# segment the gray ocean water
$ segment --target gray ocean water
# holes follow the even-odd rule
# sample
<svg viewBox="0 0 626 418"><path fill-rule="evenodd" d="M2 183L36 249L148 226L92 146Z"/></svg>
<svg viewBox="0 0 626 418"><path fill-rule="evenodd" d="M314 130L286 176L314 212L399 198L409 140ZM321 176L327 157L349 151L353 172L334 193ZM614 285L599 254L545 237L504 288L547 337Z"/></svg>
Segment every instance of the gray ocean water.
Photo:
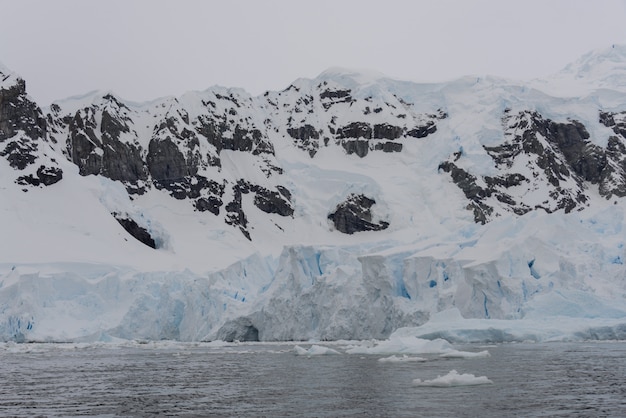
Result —
<svg viewBox="0 0 626 418"><path fill-rule="evenodd" d="M538 417L626 417L626 342L507 344L493 346L461 346L468 351L489 350L491 357L468 359L446 359L430 356L423 362L383 363L377 360L382 356L345 354L307 357L295 355L291 345L245 344L223 347L183 344L118 347L39 345L17 346L0 351L0 416L32 417L37 416L92 416L115 417L150 416L263 417ZM441 388L412 386L413 379L433 379L452 370L490 378L492 385Z"/></svg>

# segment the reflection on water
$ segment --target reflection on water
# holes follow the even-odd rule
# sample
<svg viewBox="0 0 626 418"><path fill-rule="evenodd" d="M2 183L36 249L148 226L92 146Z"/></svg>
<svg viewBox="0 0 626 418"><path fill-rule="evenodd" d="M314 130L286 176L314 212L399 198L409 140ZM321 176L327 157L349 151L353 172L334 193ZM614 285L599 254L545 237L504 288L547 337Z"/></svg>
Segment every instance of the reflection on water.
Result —
<svg viewBox="0 0 626 418"><path fill-rule="evenodd" d="M185 416L288 416L309 417L328 416L430 417L575 416L626 416L626 342L608 343L573 343L511 344L488 347L491 357L468 359L447 359L425 355L426 362L378 362L381 356L359 355L296 356L292 345L246 344L217 347L205 344L174 344L118 347L45 345L3 346L0 350L0 416ZM453 370L488 377L493 385L444 388L411 386L414 379L429 380ZM485 347L465 346L465 350L480 351ZM333 345L333 349L343 352L342 345Z"/></svg>

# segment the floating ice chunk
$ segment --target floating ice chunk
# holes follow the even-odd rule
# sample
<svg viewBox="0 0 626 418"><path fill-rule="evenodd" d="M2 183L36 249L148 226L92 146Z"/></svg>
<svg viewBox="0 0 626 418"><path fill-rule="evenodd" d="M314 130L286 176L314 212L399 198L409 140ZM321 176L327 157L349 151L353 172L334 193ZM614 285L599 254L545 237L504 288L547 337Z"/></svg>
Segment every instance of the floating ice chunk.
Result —
<svg viewBox="0 0 626 418"><path fill-rule="evenodd" d="M392 363L413 362L417 362L426 361L426 359L422 357L415 357L404 355L400 356L392 355L391 356L378 359L378 362L385 363Z"/></svg>
<svg viewBox="0 0 626 418"><path fill-rule="evenodd" d="M442 358L461 358L465 359L476 358L481 358L490 357L490 353L486 350L478 352L472 352L453 350L454 351L444 353L439 356Z"/></svg>
<svg viewBox="0 0 626 418"><path fill-rule="evenodd" d="M313 345L308 349L306 349L296 345L294 348L295 354L305 356L328 355L333 355L340 354L340 352L330 348L318 345Z"/></svg>
<svg viewBox="0 0 626 418"><path fill-rule="evenodd" d="M443 357L460 358L466 358L485 357L490 355L486 350L478 353L461 351L455 349L448 341L439 338L431 340L423 339L408 335L402 336L403 335L392 334L389 340L377 341L372 345L367 344L353 347L347 349L345 353L352 354L401 354L405 355L434 354L438 354Z"/></svg>
<svg viewBox="0 0 626 418"><path fill-rule="evenodd" d="M439 376L435 379L429 380L413 379L413 386L443 387L466 386L484 385L487 384L492 384L494 383L485 376L481 376L477 377L472 374L459 374L456 370L452 370L444 376Z"/></svg>
<svg viewBox="0 0 626 418"><path fill-rule="evenodd" d="M448 342L442 339L427 340L411 336L406 336L393 338L393 334L391 339L380 341L375 341L373 346L365 345L354 346L345 351L349 354L440 354L454 350Z"/></svg>

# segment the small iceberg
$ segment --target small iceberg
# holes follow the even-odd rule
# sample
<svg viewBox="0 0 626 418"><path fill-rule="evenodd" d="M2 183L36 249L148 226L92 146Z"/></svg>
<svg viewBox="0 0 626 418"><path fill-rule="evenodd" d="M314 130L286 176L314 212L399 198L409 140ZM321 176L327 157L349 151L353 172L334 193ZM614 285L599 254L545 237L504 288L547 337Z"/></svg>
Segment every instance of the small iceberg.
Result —
<svg viewBox="0 0 626 418"><path fill-rule="evenodd" d="M419 362L426 361L426 359L422 357L417 357L404 355L400 356L392 355L388 357L379 358L377 362L386 363L392 363L413 362Z"/></svg>
<svg viewBox="0 0 626 418"><path fill-rule="evenodd" d="M341 353L330 348L318 345L313 345L308 349L306 349L296 345L294 348L296 355L306 356L329 355L334 355Z"/></svg>
<svg viewBox="0 0 626 418"><path fill-rule="evenodd" d="M494 383L485 376L481 376L477 377L472 374L459 374L456 370L452 370L444 376L439 376L435 379L429 380L413 379L413 386L434 387L445 387L468 386L483 385L488 384L492 384Z"/></svg>

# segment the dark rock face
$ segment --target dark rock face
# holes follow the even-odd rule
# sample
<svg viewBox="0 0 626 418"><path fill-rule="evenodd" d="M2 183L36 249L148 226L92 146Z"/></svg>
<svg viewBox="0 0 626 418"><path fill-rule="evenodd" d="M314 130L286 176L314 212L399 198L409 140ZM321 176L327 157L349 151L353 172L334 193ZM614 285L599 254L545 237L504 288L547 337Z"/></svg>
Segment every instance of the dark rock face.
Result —
<svg viewBox="0 0 626 418"><path fill-rule="evenodd" d="M381 124L375 124L373 128L373 137L379 139L383 139L394 140L400 138L404 133L402 127L392 125L387 123Z"/></svg>
<svg viewBox="0 0 626 418"><path fill-rule="evenodd" d="M46 137L46 123L41 111L38 106L27 98L25 81L19 78L14 85L7 89L0 89L0 143L15 136L19 131L23 131L28 138L35 140Z"/></svg>
<svg viewBox="0 0 626 418"><path fill-rule="evenodd" d="M242 179L237 184L233 186L233 200L226 205L227 214L225 221L228 225L238 226L242 233L251 241L251 237L247 228L248 224L248 219L242 208L242 194L254 193L254 205L259 209L268 214L277 214L281 216L292 216L295 211L291 202L291 194L285 187L277 186L277 191L272 191L258 185L252 184Z"/></svg>
<svg viewBox="0 0 626 418"><path fill-rule="evenodd" d="M143 159L143 150L137 142L137 135L129 129L133 119L128 115L132 111L111 95L105 95L103 104L79 110L67 123L68 138L67 143L67 151L71 161L77 165L81 175L99 174L114 180L122 181L130 193L143 193L142 183L148 179L148 173L146 165ZM129 142L129 138L133 138L133 142ZM64 124L60 121L57 125ZM125 134L126 138L122 139Z"/></svg>
<svg viewBox="0 0 626 418"><path fill-rule="evenodd" d="M325 110L329 110L333 105L340 103L349 103L353 101L351 94L351 90L347 89L340 89L326 88L320 93L319 97ZM323 82L318 88L328 85L327 82Z"/></svg>
<svg viewBox="0 0 626 418"><path fill-rule="evenodd" d="M147 161L148 169L156 186L167 188L172 184L182 179L187 176L195 174L196 167L188 167L187 162L183 154L172 140L168 138L162 140L153 138L150 142L147 157Z"/></svg>
<svg viewBox="0 0 626 418"><path fill-rule="evenodd" d="M370 144L368 140L345 140L341 142L341 143L347 154L355 154L362 158L366 156L369 152L369 148Z"/></svg>
<svg viewBox="0 0 626 418"><path fill-rule="evenodd" d="M309 152L310 157L314 157L317 152L319 148L319 132L311 124L305 124L301 126L296 128L288 128L287 133L295 140L297 145L301 148Z"/></svg>
<svg viewBox="0 0 626 418"><path fill-rule="evenodd" d="M249 189L255 193L254 201L254 205L264 212L277 214L281 216L292 216L294 212L294 209L291 203L291 193L285 188L281 186L278 186L278 191L271 191L263 187L255 185L252 185Z"/></svg>
<svg viewBox="0 0 626 418"><path fill-rule="evenodd" d="M40 186L38 185L48 186L56 183L63 179L63 173L61 169L57 167L46 167L42 165L37 170L35 175L30 174L25 176L20 176L15 182L22 185L28 184L34 186Z"/></svg>
<svg viewBox="0 0 626 418"><path fill-rule="evenodd" d="M438 130L434 121L428 121L425 125L417 126L406 133L409 136L416 138L424 138L430 134L434 133Z"/></svg>
<svg viewBox="0 0 626 418"><path fill-rule="evenodd" d="M226 213L225 223L238 227L244 236L249 240L251 240L250 232L247 229L248 221L242 207L242 193L249 193L249 185L243 181L239 181L233 188L233 200L226 205L227 215Z"/></svg>
<svg viewBox="0 0 626 418"><path fill-rule="evenodd" d="M626 111L616 113L600 112L600 122L606 126L611 128L616 135L609 137L606 152L607 165L604 168L602 178L600 182L600 193L608 199L613 195L620 197L626 196Z"/></svg>
<svg viewBox="0 0 626 418"><path fill-rule="evenodd" d="M5 158L11 167L19 171L31 172L20 176L15 180L19 185L44 186L49 186L61 180L64 174L54 158L48 156L43 145L48 142L46 121L37 105L27 98L25 81L18 78L12 86L0 89L0 156ZM34 166L36 162L39 166L34 172Z"/></svg>
<svg viewBox="0 0 626 418"><path fill-rule="evenodd" d="M139 241L151 248L156 249L156 242L145 228L140 227L132 218L116 213L111 213L114 217L123 228L132 236Z"/></svg>
<svg viewBox="0 0 626 418"><path fill-rule="evenodd" d="M622 196L626 189L626 168L623 151L626 147L624 139L617 136L611 138L606 149L593 144L585 127L578 121L559 123L544 118L536 112L525 111L515 115L505 114L503 121L505 132L504 144L484 148L502 174L494 177L473 175L459 165L461 151L449 160L440 164L438 169L450 174L453 182L459 187L470 202L467 208L473 211L475 222L482 223L489 221L495 212L494 208L499 207L519 215L538 208L550 212L562 209L566 212L583 209L587 205L588 197L585 193L588 184L598 185L600 194L608 198L612 195ZM615 114L601 113L600 122L616 127L615 132L621 131L615 120ZM534 174L529 178L512 170L518 161L527 161L524 165ZM542 194L543 202L532 206L525 203L522 197L534 194Z"/></svg>
<svg viewBox="0 0 626 418"><path fill-rule="evenodd" d="M333 223L336 229L347 234L352 234L356 232L369 231L377 231L385 229L390 225L386 222L382 221L373 224L372 220L371 207L377 202L365 196L352 194L343 202L336 207L335 211L329 214L328 217Z"/></svg>

